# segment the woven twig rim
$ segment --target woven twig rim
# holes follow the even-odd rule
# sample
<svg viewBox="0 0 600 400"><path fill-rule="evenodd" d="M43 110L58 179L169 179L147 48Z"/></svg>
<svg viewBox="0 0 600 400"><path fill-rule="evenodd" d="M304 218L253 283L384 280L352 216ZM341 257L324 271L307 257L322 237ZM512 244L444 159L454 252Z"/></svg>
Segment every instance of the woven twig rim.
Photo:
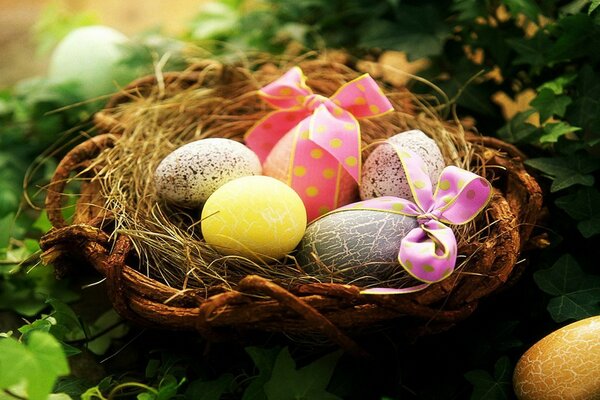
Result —
<svg viewBox="0 0 600 400"><path fill-rule="evenodd" d="M542 203L541 189L523 167L524 155L516 148L497 139L472 135L465 136L480 157L485 158L488 165L498 166L493 172L495 185L492 201L485 213L487 218L494 221L483 243L462 246L461 252L473 255L470 262L479 266L480 274L463 279L452 277L421 292L401 297L362 295L356 286L328 283L301 284L293 288L283 288L263 277L250 275L238 282L234 290L216 286L198 289L178 290L146 276L127 263L132 247L131 240L123 234L112 240L110 232L105 232L107 219L83 206L79 208L73 223L65 222L61 212L64 187L73 172L87 168L101 151L114 145L123 129L120 122L111 116L110 110L129 99L133 91L140 93L157 82L156 77L146 77L133 83L111 99L105 112L97 113L95 120L103 132L114 132L94 137L74 148L61 161L49 186L46 204L50 220L55 228L41 239L45 262L55 263L59 274L69 274L69 266L75 258L82 257L106 277L108 293L116 310L126 318L142 325L175 329L192 329L211 339L224 338L237 331L252 329L299 334L316 331L345 348L359 352L358 346L343 332L360 327L369 326L400 317L410 317L417 321L417 328L423 332L444 329L471 314L480 299L492 293L505 284L514 270L521 250L530 236ZM201 70L166 74L161 79L166 88L172 83L193 82L201 75ZM87 200L80 204L91 203L98 190L98 186L86 185L82 191Z"/></svg>

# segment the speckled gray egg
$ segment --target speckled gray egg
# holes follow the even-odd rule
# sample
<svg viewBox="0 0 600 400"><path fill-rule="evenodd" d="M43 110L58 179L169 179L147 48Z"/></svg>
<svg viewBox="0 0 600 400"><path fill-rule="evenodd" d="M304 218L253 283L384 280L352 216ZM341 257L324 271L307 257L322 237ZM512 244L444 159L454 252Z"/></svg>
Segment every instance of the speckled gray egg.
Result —
<svg viewBox="0 0 600 400"><path fill-rule="evenodd" d="M373 150L363 165L361 179L360 196L362 200L385 196L393 196L411 200L412 196L402 165L393 146L387 143L383 143ZM388 139L397 146L413 151L423 159L429 175L434 186L446 164L440 150L434 141L419 130L411 130L394 135Z"/></svg>
<svg viewBox="0 0 600 400"><path fill-rule="evenodd" d="M207 138L188 143L178 148L163 159L155 170L154 179L158 196L172 203L188 207L197 207L207 200L214 191L229 181L240 177L261 174L262 168L258 156L251 150L241 143L229 139L219 138Z"/></svg>
<svg viewBox="0 0 600 400"><path fill-rule="evenodd" d="M416 218L387 212L371 210L348 209L343 211L332 212L309 224L296 254L297 261L305 272L322 280L330 280L363 286L371 285L397 277L403 270L397 259L401 241L410 231L418 226Z"/></svg>

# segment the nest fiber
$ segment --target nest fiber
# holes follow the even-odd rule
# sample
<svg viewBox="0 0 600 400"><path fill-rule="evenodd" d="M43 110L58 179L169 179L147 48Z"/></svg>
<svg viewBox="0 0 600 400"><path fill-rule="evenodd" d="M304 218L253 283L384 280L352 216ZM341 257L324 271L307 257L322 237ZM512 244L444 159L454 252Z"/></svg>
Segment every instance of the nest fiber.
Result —
<svg viewBox="0 0 600 400"><path fill-rule="evenodd" d="M435 112L435 106L390 83L399 71L372 62L348 66L349 62L307 58L303 60L259 60L242 66L206 61L185 71L149 76L133 82L110 100L105 109L94 117L99 134L72 149L59 164L48 191L46 206L53 228L42 240L45 261L55 263L59 274L69 274L78 261L85 260L107 278L107 291L118 313L141 325L177 329L195 329L209 339L229 338L247 330L274 331L294 335L320 335L351 350L360 351L347 334L403 317L417 334L445 329L470 315L480 299L503 287L511 276L518 275L515 266L536 220L542 201L539 186L523 167L523 155L514 147L495 139L465 133L460 124L444 122ZM420 129L437 142L447 163L485 175L495 187L491 203L478 219L456 231L460 256L455 274L421 292L400 296L360 295L361 283L345 281L333 274L310 275L301 270L292 255L276 263L262 264L241 257L220 255L201 239L200 210L181 209L157 200L152 177L158 163L175 148L194 140L216 136L241 141L247 130L271 110L257 95L257 90L279 77L293 65L299 65L308 77L308 84L315 92L329 97L341 85L361 75L365 66L377 80L396 111L382 117L360 121L363 145L368 151L375 143L404 130ZM64 191L71 182L80 183L74 218L67 222L63 216ZM401 274L390 281L376 283L380 286L400 287L410 282Z"/></svg>

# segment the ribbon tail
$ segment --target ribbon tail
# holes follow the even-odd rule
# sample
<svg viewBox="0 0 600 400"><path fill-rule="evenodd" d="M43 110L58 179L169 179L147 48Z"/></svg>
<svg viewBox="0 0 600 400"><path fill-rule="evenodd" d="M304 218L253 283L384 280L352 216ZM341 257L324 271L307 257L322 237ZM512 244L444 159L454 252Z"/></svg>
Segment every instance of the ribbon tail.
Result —
<svg viewBox="0 0 600 400"><path fill-rule="evenodd" d="M246 145L256 153L263 164L273 148L281 138L305 118L310 114L306 110L298 108L299 109L283 110L273 111L257 122L246 134L244 138Z"/></svg>
<svg viewBox="0 0 600 400"><path fill-rule="evenodd" d="M361 165L360 155L361 153L360 126L357 120L349 113L339 108L334 108L334 113L340 109L339 115L334 115L325 105L321 105L314 112L310 119L310 140L324 149L349 173L356 182L359 182Z"/></svg>
<svg viewBox="0 0 600 400"><path fill-rule="evenodd" d="M323 214L339 207L340 187L342 169L340 168L337 160L323 148L306 137L303 132L307 133L309 128L309 119L307 118L300 123L293 138L292 151L289 162L288 183L299 195L306 207L308 220L311 221Z"/></svg>
<svg viewBox="0 0 600 400"><path fill-rule="evenodd" d="M451 229L438 221L430 220L409 232L407 236L402 239L398 257L399 262L409 274L419 281L426 283L434 283L442 280L449 276L453 271L455 266L457 255L457 245L455 236Z"/></svg>
<svg viewBox="0 0 600 400"><path fill-rule="evenodd" d="M371 288L360 291L360 294L377 295L390 295L403 294L414 293L425 289L431 285L426 283L419 285L403 288Z"/></svg>
<svg viewBox="0 0 600 400"><path fill-rule="evenodd" d="M415 203L423 210L429 210L433 204L433 192L431 180L428 174L424 162L420 156L414 152L391 141L386 141L395 151L400 161Z"/></svg>
<svg viewBox="0 0 600 400"><path fill-rule="evenodd" d="M303 105L305 96L312 94L312 90L306 85L306 78L299 67L293 67L278 79L260 89L258 93L265 101L278 108L286 109Z"/></svg>

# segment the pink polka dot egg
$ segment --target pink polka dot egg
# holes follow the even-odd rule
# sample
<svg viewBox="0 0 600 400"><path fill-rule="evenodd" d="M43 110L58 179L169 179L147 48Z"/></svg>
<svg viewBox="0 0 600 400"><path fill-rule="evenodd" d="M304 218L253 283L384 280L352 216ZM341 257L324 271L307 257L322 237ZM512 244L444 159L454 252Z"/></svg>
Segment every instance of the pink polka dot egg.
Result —
<svg viewBox="0 0 600 400"><path fill-rule="evenodd" d="M263 174L272 177L289 184L292 177L307 180L309 183L303 187L303 196L310 220L331 211L333 207L320 203L320 195L330 192L332 186L336 186L337 197L336 202L336 207L340 207L351 203L358 198L358 185L349 173L343 168L319 168L319 161L327 156L326 151L316 145L309 151L310 159L310 165L299 165L291 166L292 149L295 144L294 129L285 135L274 147L263 164ZM352 166L358 163L357 158L350 158L345 161ZM334 141L333 146L338 144Z"/></svg>

